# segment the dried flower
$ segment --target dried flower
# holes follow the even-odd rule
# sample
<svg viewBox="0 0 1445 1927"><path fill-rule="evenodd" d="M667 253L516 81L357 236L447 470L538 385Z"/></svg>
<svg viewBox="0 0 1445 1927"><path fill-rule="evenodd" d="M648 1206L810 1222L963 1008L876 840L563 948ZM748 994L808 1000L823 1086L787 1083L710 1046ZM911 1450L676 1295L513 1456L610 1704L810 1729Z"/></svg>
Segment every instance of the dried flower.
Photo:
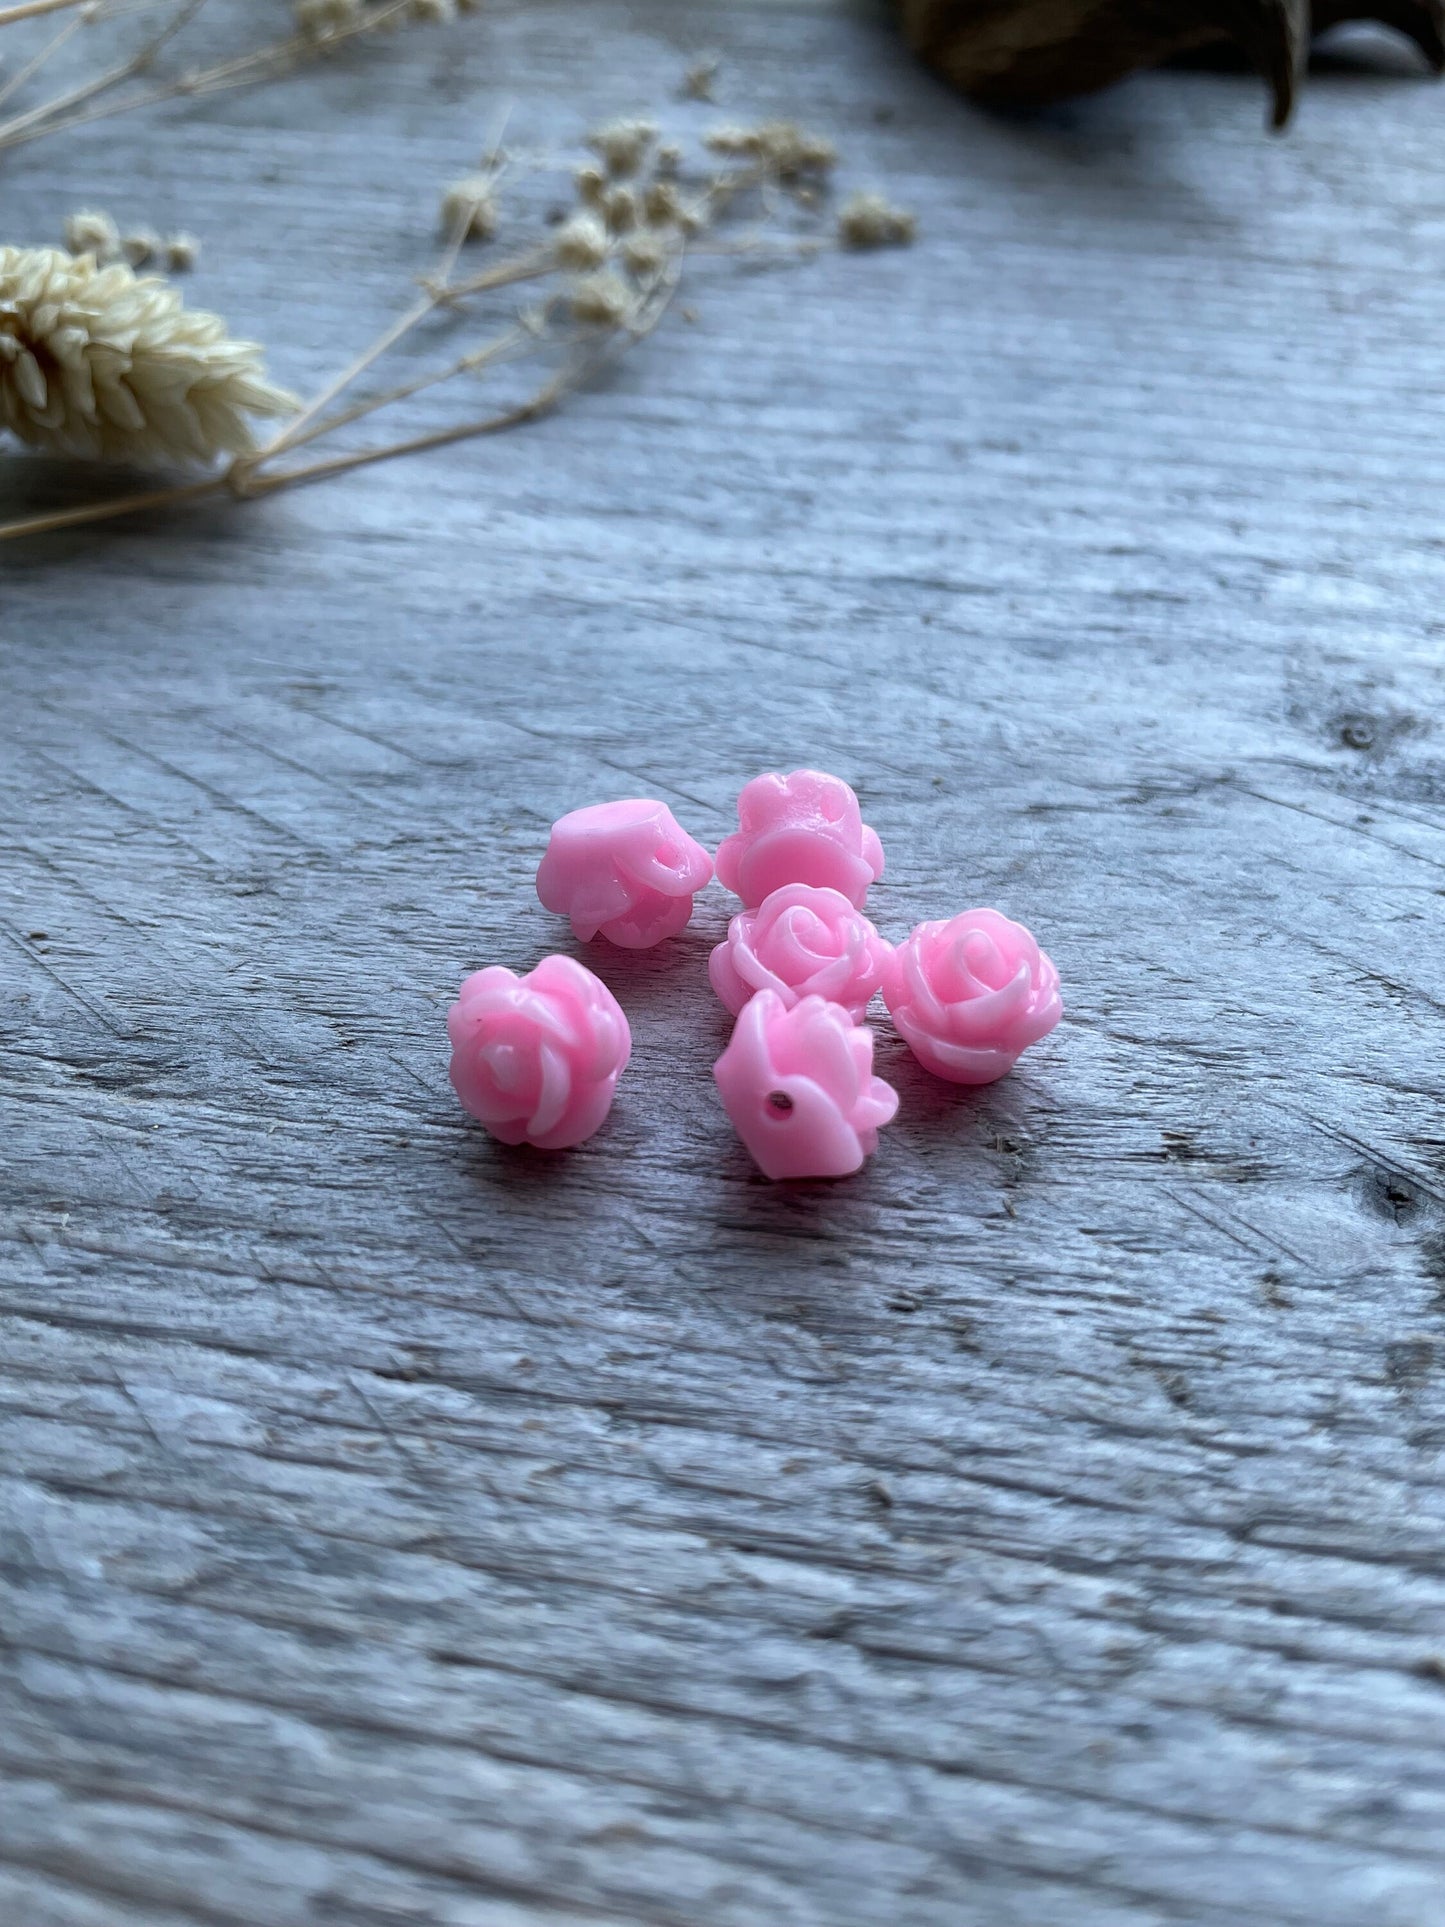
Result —
<svg viewBox="0 0 1445 1927"><path fill-rule="evenodd" d="M295 399L265 379L259 346L229 338L224 321L212 314L186 310L180 293L160 276L139 277L124 263L100 269L89 255L74 257L60 250L0 247L0 425L35 448L83 457L169 465L208 463L220 455L246 453L253 446L247 415L283 415L295 407Z"/></svg>
<svg viewBox="0 0 1445 1927"><path fill-rule="evenodd" d="M631 176L639 170L657 134L656 124L640 119L619 119L599 127L589 134L587 142L601 157L608 172L615 177Z"/></svg>
<svg viewBox="0 0 1445 1927"><path fill-rule="evenodd" d="M604 198L602 213L608 230L615 234L625 234L639 224L639 206L637 197L631 188L620 186L614 186L608 190Z"/></svg>
<svg viewBox="0 0 1445 1927"><path fill-rule="evenodd" d="M851 196L840 209L838 217L838 237L845 246L861 249L910 244L916 235L916 217L910 212L894 206L881 194L874 192L859 192Z"/></svg>
<svg viewBox="0 0 1445 1927"><path fill-rule="evenodd" d="M756 130L745 127L725 124L712 129L705 138L705 145L713 152L730 157L739 157L751 154L756 150Z"/></svg>
<svg viewBox="0 0 1445 1927"><path fill-rule="evenodd" d="M452 0L411 0L407 16L416 23L437 25L450 23L455 17L455 8Z"/></svg>
<svg viewBox="0 0 1445 1927"><path fill-rule="evenodd" d="M361 0L296 0L293 16L298 32L314 42L325 41L356 27L364 16Z"/></svg>
<svg viewBox="0 0 1445 1927"><path fill-rule="evenodd" d="M200 244L194 236L185 232L180 232L168 237L165 244L166 263L169 271L179 273L188 272L194 268L200 253Z"/></svg>
<svg viewBox="0 0 1445 1927"><path fill-rule="evenodd" d="M446 234L459 235L463 240L492 238L498 226L499 211L490 176L473 174L458 179L445 190L440 205L441 226Z"/></svg>
<svg viewBox="0 0 1445 1927"><path fill-rule="evenodd" d="M153 229L136 229L121 237L120 254L133 267L139 267L150 261L161 251L162 243L158 234Z"/></svg>
<svg viewBox="0 0 1445 1927"><path fill-rule="evenodd" d="M710 102L713 98L713 85L721 62L717 55L707 55L696 60L684 73L681 90L684 97L693 100Z"/></svg>
<svg viewBox="0 0 1445 1927"><path fill-rule="evenodd" d="M570 303L573 318L584 323L612 327L624 325L635 312L637 296L618 275L608 269L577 280L572 289Z"/></svg>
<svg viewBox="0 0 1445 1927"><path fill-rule="evenodd" d="M120 238L116 222L106 213L95 210L79 210L66 217L63 233L66 247L73 254L90 253L102 262L113 259L119 250Z"/></svg>
<svg viewBox="0 0 1445 1927"><path fill-rule="evenodd" d="M655 175L661 180L675 179L681 168L684 153L681 147L677 142L666 142L659 145L656 151L654 162Z"/></svg>
<svg viewBox="0 0 1445 1927"><path fill-rule="evenodd" d="M574 177L579 199L585 206L600 208L604 204L608 188L606 176L592 164L585 164L577 169Z"/></svg>
<svg viewBox="0 0 1445 1927"><path fill-rule="evenodd" d="M601 266L608 256L610 244L604 227L594 214L582 211L569 219L557 232L554 238L554 253L559 265L572 270L588 270Z"/></svg>
<svg viewBox="0 0 1445 1927"><path fill-rule="evenodd" d="M621 245L622 258L630 271L639 276L651 276L660 272L668 257L669 250L662 236L651 230L645 229L629 236Z"/></svg>
<svg viewBox="0 0 1445 1927"><path fill-rule="evenodd" d="M751 158L780 180L791 180L805 174L826 172L836 164L837 152L832 142L804 130L790 121L772 121L749 127L724 126L713 130L706 138L706 144L712 151L728 156Z"/></svg>
<svg viewBox="0 0 1445 1927"><path fill-rule="evenodd" d="M678 189L670 180L653 181L645 190L643 206L647 221L653 225L666 226L679 222L683 212L683 205Z"/></svg>

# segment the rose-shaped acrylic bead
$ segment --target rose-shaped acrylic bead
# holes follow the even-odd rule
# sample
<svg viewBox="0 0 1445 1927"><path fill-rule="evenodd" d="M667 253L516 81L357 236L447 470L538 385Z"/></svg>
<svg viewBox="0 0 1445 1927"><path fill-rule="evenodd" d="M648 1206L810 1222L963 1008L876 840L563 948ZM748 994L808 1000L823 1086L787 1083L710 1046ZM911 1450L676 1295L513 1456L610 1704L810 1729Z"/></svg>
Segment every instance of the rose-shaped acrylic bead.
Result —
<svg viewBox="0 0 1445 1927"><path fill-rule="evenodd" d="M497 965L468 976L447 1018L452 1051L450 1078L463 1107L507 1144L527 1143L549 1150L573 1147L592 1135L607 1117L619 1077L630 1056L631 1040L627 1018L605 984L573 958L553 954L523 977Z"/></svg>
<svg viewBox="0 0 1445 1927"><path fill-rule="evenodd" d="M586 942L599 933L623 948L647 948L683 929L691 915L694 895L708 883L714 866L706 849L682 829L666 805L653 799L627 799L580 809L563 816L552 827L549 844L537 873L537 894L546 909L569 916L575 936Z"/></svg>
<svg viewBox="0 0 1445 1927"><path fill-rule="evenodd" d="M791 882L836 889L861 910L871 883L884 872L884 856L877 834L862 822L857 796L842 779L820 772L802 769L787 775L772 773L754 778L738 796L739 830L722 841L715 864L720 882L740 896L746 908L756 908L774 891Z"/></svg>
<svg viewBox="0 0 1445 1927"><path fill-rule="evenodd" d="M726 940L711 952L709 977L720 999L736 1015L758 990L773 990L788 1007L809 995L818 995L842 1006L857 1024L880 983L889 948L869 920L838 890L791 883L771 893L757 910L745 910L731 920Z"/></svg>
<svg viewBox="0 0 1445 1927"><path fill-rule="evenodd" d="M991 908L961 912L950 920L922 923L892 952L884 972L882 991L897 1030L923 1065L942 1078L964 1084L987 1084L1006 1074L1023 1050L1051 1031L1062 1014L1058 972L1027 929Z"/></svg>
<svg viewBox="0 0 1445 1927"><path fill-rule="evenodd" d="M750 1154L770 1179L831 1178L855 1172L876 1148L878 1130L893 1118L899 1101L892 1087L872 1074L873 1036L867 1028L855 1025L841 1005L811 995L789 1008L774 991L761 990L748 1001L738 1019L731 1042L713 1069L724 1107Z"/></svg>

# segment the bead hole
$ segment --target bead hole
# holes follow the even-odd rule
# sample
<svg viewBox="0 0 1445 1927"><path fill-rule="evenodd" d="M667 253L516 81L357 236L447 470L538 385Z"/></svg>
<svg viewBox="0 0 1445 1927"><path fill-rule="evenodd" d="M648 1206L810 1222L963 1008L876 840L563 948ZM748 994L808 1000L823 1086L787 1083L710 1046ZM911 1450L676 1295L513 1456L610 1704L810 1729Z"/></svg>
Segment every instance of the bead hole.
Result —
<svg viewBox="0 0 1445 1927"><path fill-rule="evenodd" d="M769 1112L776 1117L783 1118L793 1113L794 1105L790 1096L785 1091L773 1091L768 1094L765 1101Z"/></svg>

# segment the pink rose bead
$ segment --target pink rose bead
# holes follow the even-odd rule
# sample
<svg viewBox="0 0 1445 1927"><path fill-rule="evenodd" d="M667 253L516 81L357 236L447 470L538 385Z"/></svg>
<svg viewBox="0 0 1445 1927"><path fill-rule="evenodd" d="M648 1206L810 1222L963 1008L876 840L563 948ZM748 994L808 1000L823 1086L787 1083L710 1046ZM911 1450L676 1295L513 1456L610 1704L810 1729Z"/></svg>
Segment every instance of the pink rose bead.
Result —
<svg viewBox="0 0 1445 1927"><path fill-rule="evenodd" d="M607 1117L618 1079L630 1056L631 1040L627 1019L610 991L594 974L572 958L552 954L522 978L502 966L486 968L466 978L446 1023L453 1050L449 1075L462 1105L501 1141L552 1150L572 1147L590 1137Z"/></svg>
<svg viewBox="0 0 1445 1927"><path fill-rule="evenodd" d="M893 1118L899 1101L892 1087L872 1074L873 1037L868 1028L854 1025L842 1006L811 995L789 1008L775 991L761 990L747 1002L735 1026L733 1038L713 1069L725 1109L751 1155L770 1179L839 1177L857 1170L876 1148L878 1130Z"/></svg>
<svg viewBox="0 0 1445 1927"><path fill-rule="evenodd" d="M940 1077L963 1084L987 1084L1006 1074L1024 1050L1054 1028L1062 1013L1058 972L1027 929L990 908L968 910L946 921L921 923L892 953L884 973L882 992L897 1029L922 1064Z"/></svg>
<svg viewBox="0 0 1445 1927"><path fill-rule="evenodd" d="M839 891L796 883L774 890L756 910L742 912L731 920L726 940L713 950L709 964L709 977L720 999L735 1015L758 990L771 989L788 1008L805 996L818 995L843 1007L856 1025L879 986L889 948L868 919Z"/></svg>
<svg viewBox="0 0 1445 1927"><path fill-rule="evenodd" d="M796 882L837 890L861 910L871 883L884 872L884 856L877 834L862 822L857 796L842 779L820 772L802 769L786 776L771 772L747 783L738 798L739 830L722 841L715 864L719 880L753 909L781 886Z"/></svg>
<svg viewBox="0 0 1445 1927"><path fill-rule="evenodd" d="M561 817L552 827L549 844L537 873L537 894L546 909L569 916L575 936L586 942L599 933L621 947L647 948L680 931L690 919L694 895L708 883L714 866L708 852L682 829L666 805L653 799L627 799L579 809Z"/></svg>

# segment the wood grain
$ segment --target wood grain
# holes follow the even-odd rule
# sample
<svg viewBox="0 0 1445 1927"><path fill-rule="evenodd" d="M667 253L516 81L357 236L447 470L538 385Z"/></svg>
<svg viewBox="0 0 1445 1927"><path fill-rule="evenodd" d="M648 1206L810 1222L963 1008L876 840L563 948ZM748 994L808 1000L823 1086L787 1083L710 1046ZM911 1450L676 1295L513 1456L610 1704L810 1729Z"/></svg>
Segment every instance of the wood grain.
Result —
<svg viewBox="0 0 1445 1927"><path fill-rule="evenodd" d="M1160 76L1034 124L991 120L945 96L869 12L598 3L508 9L240 96L95 128L5 160L6 239L48 240L78 203L202 235L196 294L269 343L279 378L314 386L395 311L426 255L437 184L463 169L504 93L517 142L573 141L599 114L654 106L701 127L709 109L669 104L686 58L721 47L720 114L796 113L837 133L850 183L882 183L921 212L915 250L755 276L706 267L680 319L605 386L528 431L285 497L9 547L0 563L4 1140L0 1187L0 1918L21 1927L1076 1927L1435 1927L1445 1911L1445 1213L1442 677L1445 245L1437 188L1445 94L1395 78L1317 77L1287 142L1264 137L1255 82ZM632 1016L637 1052L609 1127L564 1160L501 1151L462 1118L446 1086L443 1011L463 971L559 946L530 881L551 816L590 797L653 792L713 842L750 773L813 761L854 781L889 853L875 908L886 931L981 900L1028 920L1062 966L1068 1019L1005 1083L971 1095L934 1083L879 1031L905 1110L869 1170L845 1186L770 1187L733 1142L708 1078L725 1029L703 971L727 912L720 892L663 952L591 956ZM75 498L74 478L23 456L2 472L7 514Z"/></svg>

